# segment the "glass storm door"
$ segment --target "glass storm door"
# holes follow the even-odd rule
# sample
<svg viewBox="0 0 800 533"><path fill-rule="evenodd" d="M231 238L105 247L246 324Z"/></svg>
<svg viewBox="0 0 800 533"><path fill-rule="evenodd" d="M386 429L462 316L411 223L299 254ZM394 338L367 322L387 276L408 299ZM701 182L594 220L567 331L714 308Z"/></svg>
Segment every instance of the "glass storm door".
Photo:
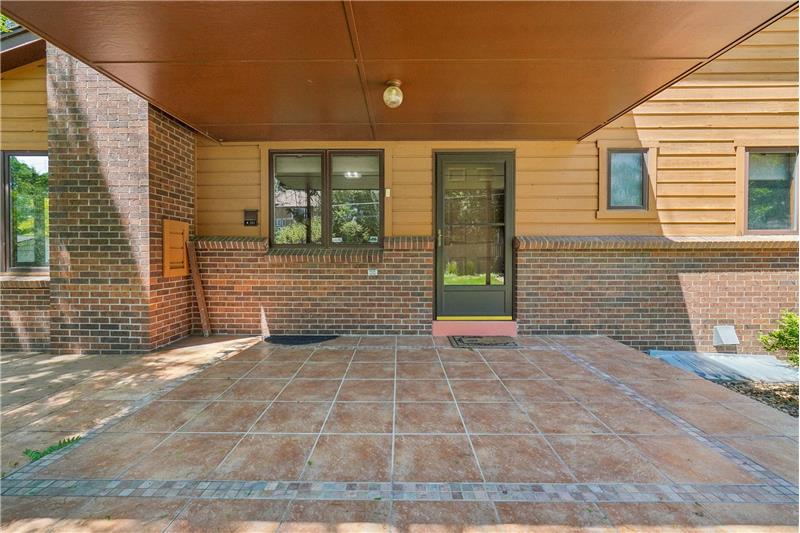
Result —
<svg viewBox="0 0 800 533"><path fill-rule="evenodd" d="M512 283L511 242L513 238L513 197L514 153L473 153L437 153L436 158L437 188L436 239L437 319L463 320L510 320L512 316Z"/></svg>

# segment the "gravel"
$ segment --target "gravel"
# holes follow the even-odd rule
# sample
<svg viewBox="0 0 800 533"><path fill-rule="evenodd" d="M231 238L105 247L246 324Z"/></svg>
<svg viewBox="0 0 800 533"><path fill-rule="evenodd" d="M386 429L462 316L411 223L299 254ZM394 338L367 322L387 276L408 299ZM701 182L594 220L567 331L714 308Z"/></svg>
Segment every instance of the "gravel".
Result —
<svg viewBox="0 0 800 533"><path fill-rule="evenodd" d="M748 381L728 381L718 383L730 389L759 401L779 410L789 414L794 417L798 418L798 383L771 383Z"/></svg>

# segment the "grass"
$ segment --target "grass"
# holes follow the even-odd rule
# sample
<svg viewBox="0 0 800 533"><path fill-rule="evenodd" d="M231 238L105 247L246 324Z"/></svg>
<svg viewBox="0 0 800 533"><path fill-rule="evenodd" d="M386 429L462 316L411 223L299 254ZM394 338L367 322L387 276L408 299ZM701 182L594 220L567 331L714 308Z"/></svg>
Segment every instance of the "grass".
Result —
<svg viewBox="0 0 800 533"><path fill-rule="evenodd" d="M48 447L43 450L37 450L27 449L23 451L23 454L30 458L32 463L56 451L71 445L79 441L82 437L78 436L69 438L60 440L55 444Z"/></svg>
<svg viewBox="0 0 800 533"><path fill-rule="evenodd" d="M456 285L481 286L486 284L486 278L485 274L461 275L445 273L444 280L445 285ZM491 276L491 285L504 285L504 277L493 273Z"/></svg>

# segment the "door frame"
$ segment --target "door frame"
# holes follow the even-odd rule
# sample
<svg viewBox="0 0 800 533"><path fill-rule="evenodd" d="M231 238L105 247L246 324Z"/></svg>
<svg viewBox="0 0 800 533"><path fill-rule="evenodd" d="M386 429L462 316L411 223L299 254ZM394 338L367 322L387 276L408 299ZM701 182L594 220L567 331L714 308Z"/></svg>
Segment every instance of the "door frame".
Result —
<svg viewBox="0 0 800 533"><path fill-rule="evenodd" d="M434 238L434 320L514 320L514 295L513 248L515 213L515 169L516 151L511 149L501 150L434 150L433 155L434 159L433 194L434 218L433 222ZM504 314L496 316L464 315L460 317L451 317L443 314L444 288L443 278L444 270L442 233L444 222L444 203L441 196L444 192L443 173L442 173L444 161L449 158L470 162L480 162L490 158L495 161L503 161L506 169L504 203L504 262L506 283L499 290L505 291L505 305ZM464 286L463 289L453 287L449 290L475 290L475 286Z"/></svg>

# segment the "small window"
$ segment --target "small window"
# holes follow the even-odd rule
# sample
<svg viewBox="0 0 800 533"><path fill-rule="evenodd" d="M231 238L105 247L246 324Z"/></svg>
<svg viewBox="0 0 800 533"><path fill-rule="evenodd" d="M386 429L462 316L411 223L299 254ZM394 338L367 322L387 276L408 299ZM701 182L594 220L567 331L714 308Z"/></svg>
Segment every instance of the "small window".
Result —
<svg viewBox="0 0 800 533"><path fill-rule="evenodd" d="M49 207L48 184L48 156L42 152L3 152L3 159L3 259L3 268L7 270L16 269L35 269L46 268L49 264Z"/></svg>
<svg viewBox="0 0 800 533"><path fill-rule="evenodd" d="M608 209L647 209L648 190L646 156L647 150L610 149L608 153Z"/></svg>
<svg viewBox="0 0 800 533"><path fill-rule="evenodd" d="M320 245L337 246L380 245L382 240L383 198L383 151L360 151L322 150L294 152L271 152L271 194L272 202L271 225L271 241L273 245Z"/></svg>
<svg viewBox="0 0 800 533"><path fill-rule="evenodd" d="M750 149L747 153L747 189L746 196L747 230L755 232L770 232L793 231L797 226L797 190L796 186L797 170L797 149Z"/></svg>

